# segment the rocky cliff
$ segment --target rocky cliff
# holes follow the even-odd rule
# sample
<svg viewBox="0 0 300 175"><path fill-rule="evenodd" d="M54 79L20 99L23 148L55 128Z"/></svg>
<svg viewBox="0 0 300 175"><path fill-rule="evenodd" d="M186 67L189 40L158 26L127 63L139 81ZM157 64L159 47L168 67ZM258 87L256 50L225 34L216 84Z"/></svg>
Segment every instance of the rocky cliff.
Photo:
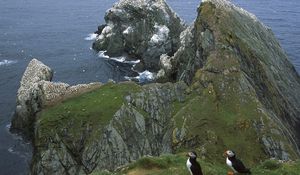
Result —
<svg viewBox="0 0 300 175"><path fill-rule="evenodd" d="M12 120L11 131L22 131L27 137L31 137L33 130L33 126L36 120L35 115L42 109L46 107L57 103L63 100L71 97L76 96L94 89L101 85L98 83L82 84L74 86L71 86L65 83L59 83L51 82L53 74L51 69L36 59L31 60L26 69L20 83L20 87L17 94L17 99L16 110L14 116Z"/></svg>
<svg viewBox="0 0 300 175"><path fill-rule="evenodd" d="M297 132L298 120L300 105L299 101L300 79L270 29L265 26L253 15L225 0L206 0L200 5L195 23L184 30L180 35L173 54L158 50L154 63L160 68L157 80L165 83L155 83L142 86L132 82L110 83L100 86L89 92L76 97L63 100L59 103L45 108L37 114L30 113L34 121L34 152L31 170L31 174L87 174L105 169L112 170L136 160L146 155L158 156L165 153L179 153L183 151L193 149L197 151L202 159L215 165L225 163L221 155L226 148L234 149L247 165L254 165L270 157L283 160L299 159L298 145L300 137ZM121 43L117 50L118 54L124 51L125 46L135 51L136 46L124 44L124 30L133 24L128 20L147 22L144 15L150 15L154 12L145 11L144 7L152 9L157 6L169 9L163 0L128 1L122 0L106 13L107 26L103 26L95 46L102 50L101 42ZM141 39L138 45L149 42L147 37ZM116 48L106 43L106 47L112 47L112 55ZM166 13L158 13L165 20ZM151 23L151 26L164 25ZM115 35L114 30L118 31L120 35ZM28 104L31 109L33 103L23 103ZM179 28L183 26L178 21ZM151 38L156 34L150 33ZM133 17L132 13L139 15ZM119 24L118 28L113 29Z"/></svg>
<svg viewBox="0 0 300 175"><path fill-rule="evenodd" d="M300 145L299 119L300 113L300 80L299 76L290 62L271 30L263 24L252 14L224 0L210 0L203 2L198 11L199 14L194 25L187 29L182 33L181 46L173 57L161 57L171 63L166 70L163 66L161 71L167 73L162 75L170 76L176 74L176 80L182 80L189 84L193 84L204 88L211 85L218 91L217 95L220 100L232 97L226 97L226 88L235 88L235 93L246 94L251 90L255 95L254 96L263 106L272 120L281 126L286 136L294 145L298 151L296 144ZM227 86L230 79L234 79L238 84L234 87ZM194 77L195 71L199 77L199 81L195 81Z"/></svg>
<svg viewBox="0 0 300 175"><path fill-rule="evenodd" d="M165 54L172 56L179 46L179 35L184 30L185 26L182 21L169 7L164 0L120 0L110 9L106 11L105 18L106 24L99 26L97 33L100 34L99 35L93 45L93 48L98 51L105 51L105 54L112 56L119 56L126 54L132 59L141 59L144 69L153 69L157 71L160 55Z"/></svg>

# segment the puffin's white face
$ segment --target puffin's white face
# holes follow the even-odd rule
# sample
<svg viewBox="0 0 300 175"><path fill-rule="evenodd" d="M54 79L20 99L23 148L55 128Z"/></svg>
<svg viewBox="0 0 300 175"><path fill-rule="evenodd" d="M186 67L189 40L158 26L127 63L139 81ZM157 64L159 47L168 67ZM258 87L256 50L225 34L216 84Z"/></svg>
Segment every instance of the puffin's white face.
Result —
<svg viewBox="0 0 300 175"><path fill-rule="evenodd" d="M229 157L234 157L235 155L235 153L233 151L229 150L228 150L224 153Z"/></svg>
<svg viewBox="0 0 300 175"><path fill-rule="evenodd" d="M192 152L188 152L187 156L191 158L196 158L197 157L196 153Z"/></svg>

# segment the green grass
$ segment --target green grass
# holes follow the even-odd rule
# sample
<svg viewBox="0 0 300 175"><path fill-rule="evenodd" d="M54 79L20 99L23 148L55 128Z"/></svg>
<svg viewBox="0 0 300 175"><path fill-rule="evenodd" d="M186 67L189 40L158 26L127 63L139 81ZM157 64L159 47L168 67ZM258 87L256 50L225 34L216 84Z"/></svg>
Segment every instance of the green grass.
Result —
<svg viewBox="0 0 300 175"><path fill-rule="evenodd" d="M129 165L120 170L113 173L105 172L95 172L91 175L123 175L121 174L137 175L189 175L189 172L187 171L185 163L187 158L182 154L175 155L163 155L159 157L144 157ZM276 160L267 160L251 167L252 174L259 175L300 175L300 161L296 162L280 163ZM225 165L225 160L223 164L216 164L202 160L198 160L202 168L203 173L206 175L226 175L230 168Z"/></svg>
<svg viewBox="0 0 300 175"><path fill-rule="evenodd" d="M37 123L38 131L38 137L41 139L35 139L41 142L46 142L49 138L53 137L57 134L61 137L65 137L68 143L68 136L64 133L68 133L70 138L70 142L77 142L72 140L72 138L79 138L82 136L89 136L91 141L93 135L101 135L101 128L107 125L117 111L125 101L124 98L131 93L138 92L141 87L134 83L127 82L118 84L110 83L106 84L95 90L73 98L69 99L49 108L45 109L39 114ZM88 130L92 131L92 133L86 130L89 128Z"/></svg>
<svg viewBox="0 0 300 175"><path fill-rule="evenodd" d="M175 155L167 154L168 155L163 155L159 157L144 157L129 165L121 170L115 172L110 174L107 172L95 172L91 175L112 175L114 174L119 175L123 174L138 175L189 175L189 173L186 168L186 157L182 154ZM203 161L200 161L203 171L206 175L216 175L216 173L221 172L226 172L226 167L221 165L216 166L210 163L207 163Z"/></svg>
<svg viewBox="0 0 300 175"><path fill-rule="evenodd" d="M279 163L278 161L274 160L267 160L253 169L253 174L260 174L265 175L263 174L270 175L299 175L300 173L300 161L285 163Z"/></svg>

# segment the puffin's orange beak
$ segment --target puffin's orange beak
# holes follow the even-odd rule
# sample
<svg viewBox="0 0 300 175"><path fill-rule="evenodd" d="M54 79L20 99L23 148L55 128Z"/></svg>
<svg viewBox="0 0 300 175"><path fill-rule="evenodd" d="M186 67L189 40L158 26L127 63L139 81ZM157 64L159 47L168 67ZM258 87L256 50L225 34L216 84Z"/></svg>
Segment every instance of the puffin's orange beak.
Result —
<svg viewBox="0 0 300 175"><path fill-rule="evenodd" d="M188 154L187 152L186 157L189 157L189 153Z"/></svg>

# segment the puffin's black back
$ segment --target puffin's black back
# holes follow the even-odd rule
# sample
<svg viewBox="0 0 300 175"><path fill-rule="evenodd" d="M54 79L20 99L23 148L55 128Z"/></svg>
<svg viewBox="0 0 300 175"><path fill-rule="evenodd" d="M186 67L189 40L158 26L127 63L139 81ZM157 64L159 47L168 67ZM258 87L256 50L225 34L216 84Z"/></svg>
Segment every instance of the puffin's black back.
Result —
<svg viewBox="0 0 300 175"><path fill-rule="evenodd" d="M232 162L232 166L237 172L242 173L246 173L251 174L250 170L247 168L245 166L242 162L242 161L238 159L234 156L234 157L228 159Z"/></svg>
<svg viewBox="0 0 300 175"><path fill-rule="evenodd" d="M190 161L192 165L191 168L191 172L192 170L193 175L203 175L202 170L200 164L196 161L196 157L195 159L190 158Z"/></svg>

